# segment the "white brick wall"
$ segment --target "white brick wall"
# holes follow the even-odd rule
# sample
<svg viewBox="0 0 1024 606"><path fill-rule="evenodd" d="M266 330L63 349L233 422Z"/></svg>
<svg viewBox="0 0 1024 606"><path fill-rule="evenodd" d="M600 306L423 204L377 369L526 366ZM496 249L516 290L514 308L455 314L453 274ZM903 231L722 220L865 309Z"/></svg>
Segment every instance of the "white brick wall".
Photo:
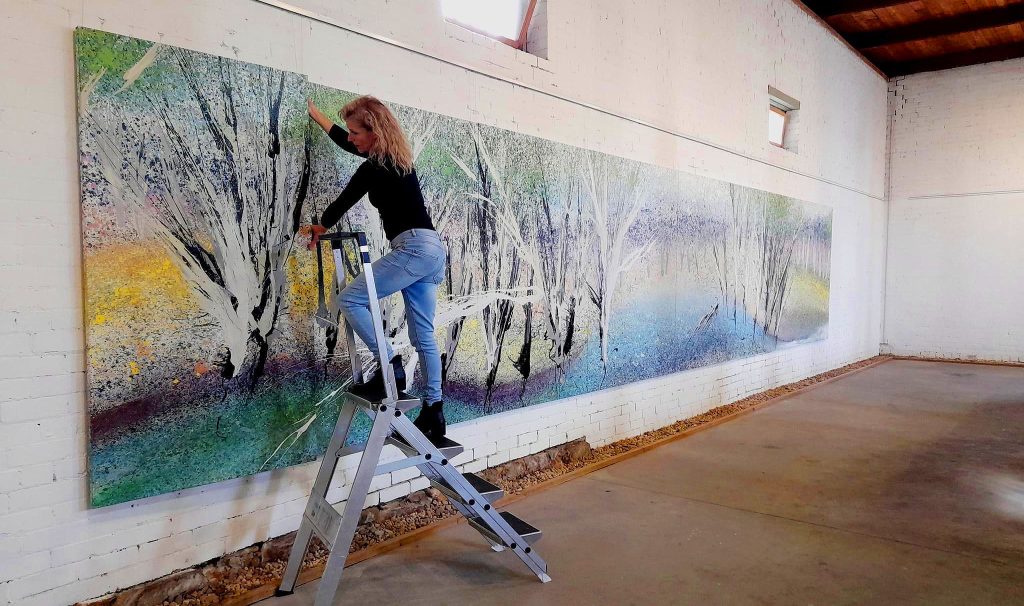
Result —
<svg viewBox="0 0 1024 606"><path fill-rule="evenodd" d="M67 604L156 577L296 528L316 469L313 463L96 510L86 509L86 453L79 215L72 29L80 24L304 73L326 85L376 94L389 100L833 206L834 212L830 337L826 341L472 421L452 428L452 435L468 448L456 462L473 471L582 436L599 445L671 423L723 403L878 353L880 337L883 257L886 83L788 0L753 3L748 0L603 0L549 3L549 62L443 23L438 4L414 0L302 1L302 6L329 19L402 42L425 53L647 121L690 138L674 136L247 0L9 0L0 19L0 128L0 472L0 604L24 606ZM769 83L802 100L799 155L767 144L765 110ZM423 487L423 479L397 473L377 479L367 505ZM347 458L330 496L344 499L355 461Z"/></svg>
<svg viewBox="0 0 1024 606"><path fill-rule="evenodd" d="M1024 361L1024 248L1021 244L1024 218L1024 60L1015 60L910 76L892 82L891 184L884 339L888 350L898 354L1017 361Z"/></svg>

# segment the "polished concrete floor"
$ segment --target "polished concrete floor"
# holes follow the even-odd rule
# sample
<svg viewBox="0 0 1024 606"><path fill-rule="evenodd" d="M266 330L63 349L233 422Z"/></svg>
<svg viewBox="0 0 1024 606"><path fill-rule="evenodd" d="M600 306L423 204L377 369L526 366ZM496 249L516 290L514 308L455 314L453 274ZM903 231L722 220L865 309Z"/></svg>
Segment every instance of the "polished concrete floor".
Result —
<svg viewBox="0 0 1024 606"><path fill-rule="evenodd" d="M465 523L347 569L335 604L610 604L1009 604L1024 605L1024 368L910 361L891 361L807 391L753 413L517 502L508 509L545 531L536 548L547 561L553 581L542 585L511 553L493 553ZM271 606L311 604L318 583L308 583L291 596L265 601Z"/></svg>

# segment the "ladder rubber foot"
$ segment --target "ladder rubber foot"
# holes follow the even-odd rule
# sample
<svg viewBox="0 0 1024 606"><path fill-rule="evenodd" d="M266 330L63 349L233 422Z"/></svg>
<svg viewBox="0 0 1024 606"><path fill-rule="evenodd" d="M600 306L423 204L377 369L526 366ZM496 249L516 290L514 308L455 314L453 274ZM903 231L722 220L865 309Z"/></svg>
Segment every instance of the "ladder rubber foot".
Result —
<svg viewBox="0 0 1024 606"><path fill-rule="evenodd" d="M275 590L274 597L281 597L291 595L295 592L293 591L287 591L279 588Z"/></svg>

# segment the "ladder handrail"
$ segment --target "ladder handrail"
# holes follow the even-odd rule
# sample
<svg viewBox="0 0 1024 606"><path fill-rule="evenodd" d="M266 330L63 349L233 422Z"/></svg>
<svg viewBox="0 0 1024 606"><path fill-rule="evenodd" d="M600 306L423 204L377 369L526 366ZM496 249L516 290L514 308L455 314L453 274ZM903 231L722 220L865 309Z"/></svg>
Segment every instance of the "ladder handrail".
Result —
<svg viewBox="0 0 1024 606"><path fill-rule="evenodd" d="M361 231L339 231L337 232L326 233L319 236L318 240L323 241L354 239L365 238L365 232Z"/></svg>
<svg viewBox="0 0 1024 606"><path fill-rule="evenodd" d="M372 303L371 310L375 319L379 317L379 305L376 301L376 290L372 280L372 269L369 254L368 240L364 231L337 231L319 235L316 248L318 292L323 294L325 279L321 243L326 242L330 244L335 260L335 278L339 292L348 284L348 277L345 271L342 255L345 240L355 240L356 248L360 258L362 271L367 274L368 292ZM362 364L358 355L358 350L352 328L345 321L344 328L346 347L348 352L353 384L360 384L363 380ZM388 364L385 378L394 382L393 371ZM382 340L378 338L378 354L382 360L384 351ZM391 393L389 389L388 394L392 399L397 399L397 393ZM386 365L382 364L382 371ZM333 324L333 319L328 321Z"/></svg>

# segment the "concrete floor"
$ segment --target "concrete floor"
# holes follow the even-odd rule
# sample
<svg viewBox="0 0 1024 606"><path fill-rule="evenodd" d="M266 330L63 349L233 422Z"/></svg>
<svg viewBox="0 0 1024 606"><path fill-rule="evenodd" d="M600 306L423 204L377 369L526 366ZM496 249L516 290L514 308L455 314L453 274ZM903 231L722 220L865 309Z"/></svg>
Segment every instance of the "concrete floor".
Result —
<svg viewBox="0 0 1024 606"><path fill-rule="evenodd" d="M787 400L515 503L508 509L545 531L537 546L554 580L542 585L512 553L492 553L474 531L464 524L429 535L426 539L346 569L336 604L715 604L1024 604L1024 368L907 361L892 361L802 393ZM311 605L317 583L308 583L291 596L262 602L271 606Z"/></svg>

